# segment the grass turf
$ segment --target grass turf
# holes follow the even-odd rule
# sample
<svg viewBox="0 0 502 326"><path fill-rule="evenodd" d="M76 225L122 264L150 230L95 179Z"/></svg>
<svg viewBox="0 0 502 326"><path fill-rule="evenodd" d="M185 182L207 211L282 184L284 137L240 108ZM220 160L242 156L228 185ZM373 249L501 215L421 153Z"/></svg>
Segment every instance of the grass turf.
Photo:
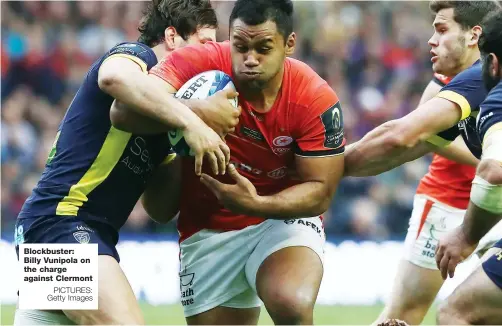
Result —
<svg viewBox="0 0 502 326"><path fill-rule="evenodd" d="M336 306L318 305L315 310L314 323L324 325L330 324L353 325L368 325L373 322L382 310L383 306L379 305L369 306ZM185 324L181 305L168 305L154 306L147 304L141 304L147 325L152 325ZM1 316L0 325L12 325L15 309L15 305L1 305ZM259 325L269 325L273 324L266 310L262 308ZM435 309L432 308L425 318L423 324L431 325L435 325Z"/></svg>

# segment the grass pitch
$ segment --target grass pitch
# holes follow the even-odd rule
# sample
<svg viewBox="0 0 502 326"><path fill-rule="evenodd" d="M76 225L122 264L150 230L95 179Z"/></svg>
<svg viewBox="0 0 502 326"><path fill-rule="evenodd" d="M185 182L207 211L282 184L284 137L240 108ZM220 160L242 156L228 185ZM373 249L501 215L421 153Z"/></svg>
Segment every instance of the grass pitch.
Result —
<svg viewBox="0 0 502 326"><path fill-rule="evenodd" d="M383 307L382 305L366 306L337 306L317 305L315 311L314 323L320 325L368 325L374 321L381 311ZM141 304L147 325L176 325L185 324L181 305L168 305L154 306L147 304ZM12 325L15 309L15 305L1 305L1 325ZM259 323L261 325L273 325L272 321L264 308L262 307ZM425 318L423 324L430 325L435 325L435 310L433 307Z"/></svg>

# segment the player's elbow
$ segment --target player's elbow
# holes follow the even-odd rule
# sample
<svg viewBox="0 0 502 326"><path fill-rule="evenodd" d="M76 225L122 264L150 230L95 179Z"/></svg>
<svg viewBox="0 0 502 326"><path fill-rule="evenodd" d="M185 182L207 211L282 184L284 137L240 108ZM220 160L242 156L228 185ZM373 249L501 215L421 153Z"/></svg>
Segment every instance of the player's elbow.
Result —
<svg viewBox="0 0 502 326"><path fill-rule="evenodd" d="M334 195L335 189L334 189L328 185L323 185L323 187L322 191L320 191L318 199L316 205L311 206L311 212L307 215L312 216L318 216L324 214L329 208L331 204L333 195Z"/></svg>
<svg viewBox="0 0 502 326"><path fill-rule="evenodd" d="M482 178L489 183L495 185L502 185L502 167L501 163L493 159L482 159L478 165L477 170L475 174Z"/></svg>
<svg viewBox="0 0 502 326"><path fill-rule="evenodd" d="M100 69L98 76L98 85L101 90L113 96L117 89L126 84L126 80L127 76L123 73L114 69Z"/></svg>

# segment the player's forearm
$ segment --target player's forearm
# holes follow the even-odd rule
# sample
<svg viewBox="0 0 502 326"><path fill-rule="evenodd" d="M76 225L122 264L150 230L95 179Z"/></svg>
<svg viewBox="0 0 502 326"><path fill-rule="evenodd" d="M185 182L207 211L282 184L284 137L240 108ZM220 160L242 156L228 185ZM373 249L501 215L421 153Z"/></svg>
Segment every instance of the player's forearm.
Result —
<svg viewBox="0 0 502 326"><path fill-rule="evenodd" d="M473 244L478 243L483 236L487 234L489 230L499 222L502 216L498 214L494 214L479 207L471 201L468 208L462 225L462 229L465 235L469 242Z"/></svg>
<svg viewBox="0 0 502 326"><path fill-rule="evenodd" d="M378 127L369 133L359 141L346 147L345 154L345 165L344 176L373 176L390 170L407 162L412 161L424 155L432 149L426 142L416 142L411 146L404 142L398 137L396 137L396 129L393 120Z"/></svg>
<svg viewBox="0 0 502 326"><path fill-rule="evenodd" d="M102 80L100 86L105 92L112 96L119 102L121 102L133 111L150 118L165 125L166 127L174 129L184 129L189 125L196 120L200 120L190 109L172 96L166 93L166 89L156 80L151 76L147 75L140 71L131 72L129 70L126 76L119 73Z"/></svg>
<svg viewBox="0 0 502 326"><path fill-rule="evenodd" d="M149 135L164 133L170 129L166 125L160 122L138 113L130 109L121 102L114 101L110 110L110 119L114 127L122 131L129 132L134 134Z"/></svg>
<svg viewBox="0 0 502 326"><path fill-rule="evenodd" d="M259 204L256 207L255 215L273 219L288 219L306 217L311 217L320 215L327 211L331 202L334 192L330 187L322 182L313 182L299 184L284 190L274 195L268 196L261 196Z"/></svg>
<svg viewBox="0 0 502 326"><path fill-rule="evenodd" d="M141 114L128 107L128 106L121 102L114 101L110 111L110 118L112 123L117 129L135 134L149 135L154 134L165 133L172 129L168 126L158 121ZM198 116L202 118L201 113L203 111L201 102L197 100L179 100L185 105L189 107Z"/></svg>
<svg viewBox="0 0 502 326"><path fill-rule="evenodd" d="M462 228L468 240L473 243L477 243L502 217L502 165L500 161L492 159L482 159L478 167L471 190L471 200L462 225Z"/></svg>

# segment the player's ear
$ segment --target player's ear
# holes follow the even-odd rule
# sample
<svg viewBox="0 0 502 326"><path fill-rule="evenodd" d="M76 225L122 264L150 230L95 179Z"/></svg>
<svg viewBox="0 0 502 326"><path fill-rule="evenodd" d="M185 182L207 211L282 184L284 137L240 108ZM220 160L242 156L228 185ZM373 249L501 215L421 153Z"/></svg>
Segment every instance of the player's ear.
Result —
<svg viewBox="0 0 502 326"><path fill-rule="evenodd" d="M296 42L296 35L293 31L288 37L286 41L286 55L289 56L293 54L295 50Z"/></svg>
<svg viewBox="0 0 502 326"><path fill-rule="evenodd" d="M473 27L470 32L470 38L468 41L468 45L471 46L478 46L479 39L481 34L482 34L482 28L478 25L477 25Z"/></svg>
<svg viewBox="0 0 502 326"><path fill-rule="evenodd" d="M500 70L502 67L500 66L500 62L497 57L494 53L490 53L488 56L488 62L491 76L499 76L500 74Z"/></svg>
<svg viewBox="0 0 502 326"><path fill-rule="evenodd" d="M176 30L174 27L170 26L166 28L164 33L167 50L172 51L176 50L175 49L175 37L177 34Z"/></svg>

